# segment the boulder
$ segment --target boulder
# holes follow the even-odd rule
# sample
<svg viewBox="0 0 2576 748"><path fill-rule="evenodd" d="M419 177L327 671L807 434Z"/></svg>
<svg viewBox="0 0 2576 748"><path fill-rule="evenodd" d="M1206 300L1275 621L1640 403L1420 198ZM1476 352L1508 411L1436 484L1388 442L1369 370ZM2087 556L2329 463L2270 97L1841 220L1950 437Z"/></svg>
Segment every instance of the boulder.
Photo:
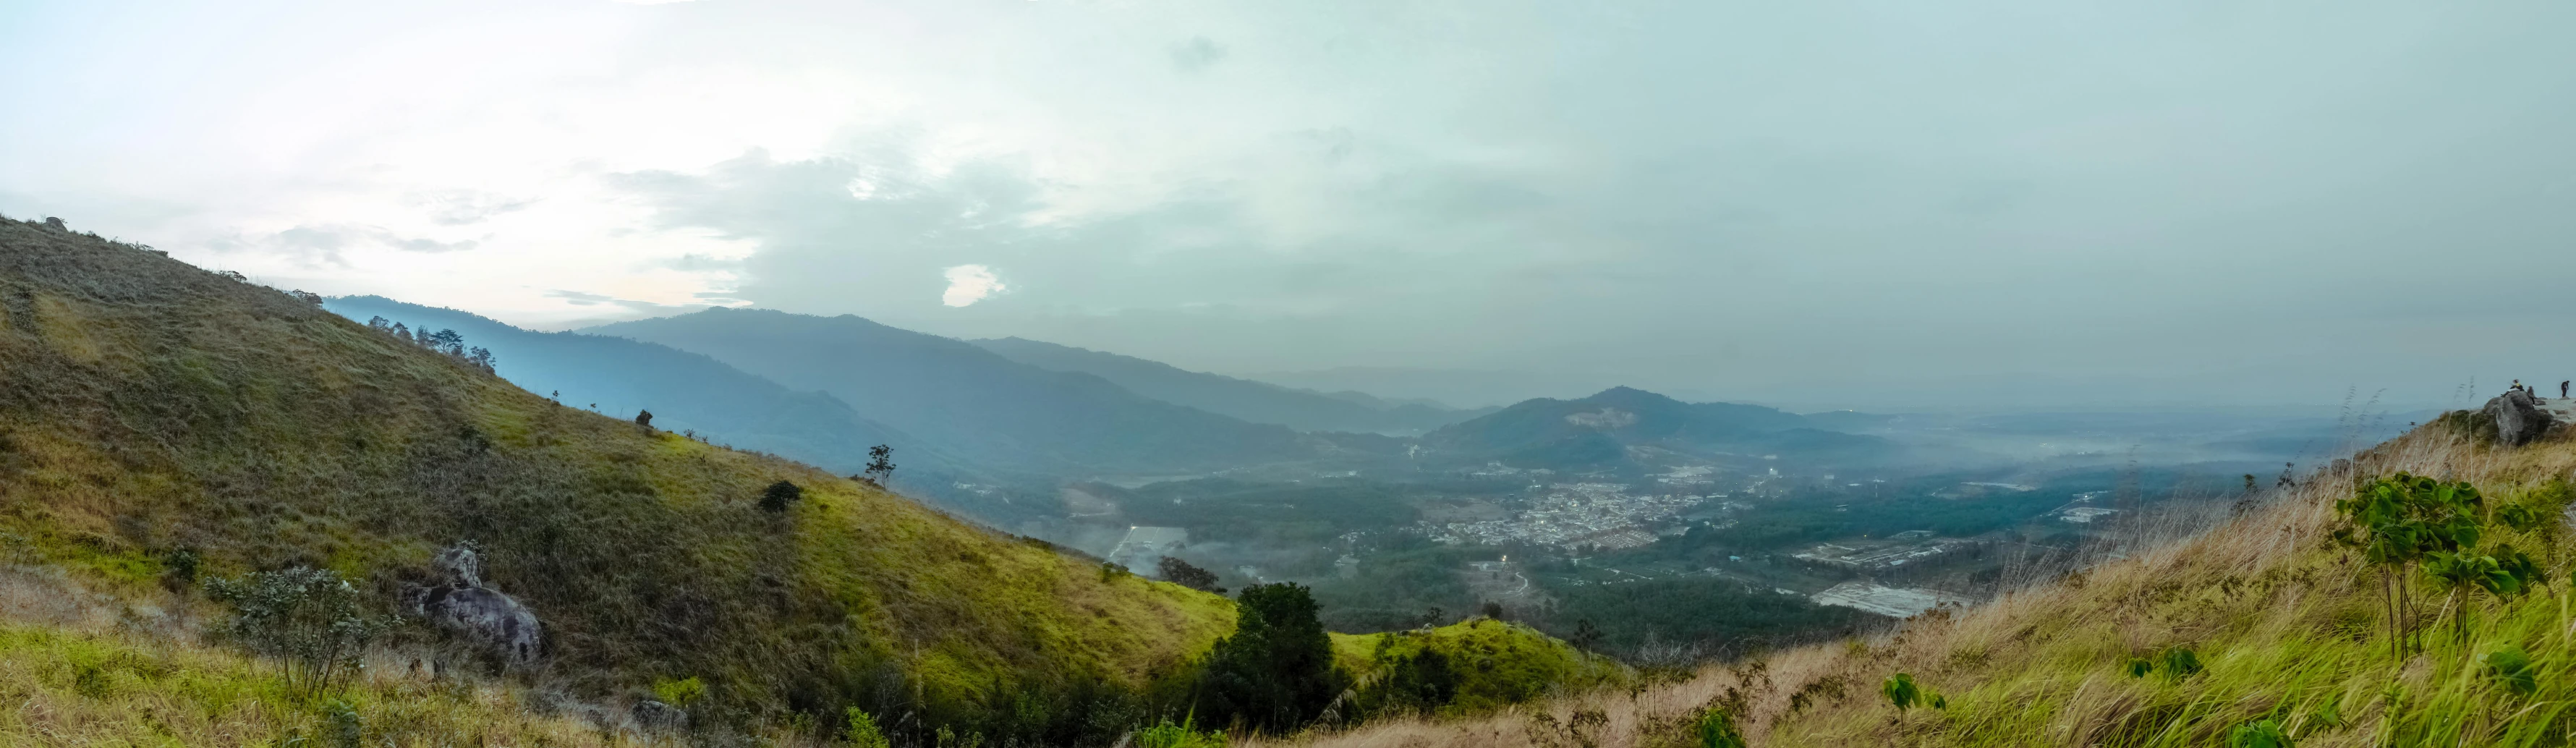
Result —
<svg viewBox="0 0 2576 748"><path fill-rule="evenodd" d="M444 549L432 563L447 579L441 584L413 589L408 596L411 612L440 628L475 642L510 665L523 665L533 662L541 652L542 630L537 616L521 602L484 584L480 576L479 558L470 547L460 546Z"/></svg>
<svg viewBox="0 0 2576 748"><path fill-rule="evenodd" d="M2555 425L2551 413L2543 408L2527 393L2518 389L2509 391L2487 402L2481 413L2496 426L2496 441L2508 446L2521 446L2539 438Z"/></svg>

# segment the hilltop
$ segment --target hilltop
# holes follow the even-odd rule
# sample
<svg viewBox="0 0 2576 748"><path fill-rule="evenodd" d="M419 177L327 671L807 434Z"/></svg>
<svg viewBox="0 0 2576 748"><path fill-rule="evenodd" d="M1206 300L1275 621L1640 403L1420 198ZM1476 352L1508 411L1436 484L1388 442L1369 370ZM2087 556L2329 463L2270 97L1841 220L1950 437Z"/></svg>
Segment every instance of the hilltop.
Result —
<svg viewBox="0 0 2576 748"><path fill-rule="evenodd" d="M1584 398L1569 400L1542 398L1520 402L1493 413L1437 429L1421 438L1422 446L1438 457L1469 462L1498 461L1512 466L1560 469L1597 467L1631 462L1640 448L1706 456L1721 455L1798 457L1810 462L1849 465L1882 463L1899 457L1902 449L1885 439L1824 429L1818 420L1762 406L1727 403L1686 403L1663 395L1627 387L1614 387Z"/></svg>
<svg viewBox="0 0 2576 748"><path fill-rule="evenodd" d="M542 658L510 677L614 709L635 701L657 680L697 678L707 685L702 724L767 720L790 713L837 714L842 706L974 725L993 737L1111 729L1101 710L1141 708L1138 698L1232 629L1233 606L1217 596L1101 570L1096 562L954 519L877 488L772 456L737 451L548 401L463 360L338 316L305 299L192 267L152 251L30 223L0 221L0 516L0 543L18 565L64 568L79 587L133 602L132 614L159 621L198 605L187 579L311 564L361 579L365 594L389 608L404 585L432 578L431 556L460 542L480 545L484 580L536 612L546 636ZM801 488L801 497L770 512L758 504L782 480Z"/></svg>
<svg viewBox="0 0 2576 748"><path fill-rule="evenodd" d="M2569 571L2576 561L2563 514L2576 497L2576 441L2564 425L2530 446L2512 447L2493 438L2494 419L2460 411L2300 479L2297 485L2214 507L2222 520L2205 531L2182 519L2148 531L2177 532L2180 539L2153 543L2151 532L2099 563L2048 578L1975 608L1926 614L1879 635L1779 652L1705 669L1683 682L1641 691L1569 696L1517 716L1389 722L1307 740L1308 746L1697 746L1691 724L1712 710L1732 714L1754 746L1965 745L2187 746L2564 745L2576 725L2566 694L2576 687L2576 640L2569 625ZM2547 589L2501 598L2482 591L2448 598L2426 577L2410 577L2423 599L2400 617L2386 601L2381 574L2334 534L2349 525L2335 507L2360 484L2402 472L2470 482L2486 497L2480 553L2527 550L2549 579ZM1895 709L1880 687L1901 672L1941 705ZM2421 632L2420 650L2398 654L2390 618L2401 618ZM2518 510L2542 521L2523 530L2496 520ZM2466 610L2465 625L2447 616Z"/></svg>

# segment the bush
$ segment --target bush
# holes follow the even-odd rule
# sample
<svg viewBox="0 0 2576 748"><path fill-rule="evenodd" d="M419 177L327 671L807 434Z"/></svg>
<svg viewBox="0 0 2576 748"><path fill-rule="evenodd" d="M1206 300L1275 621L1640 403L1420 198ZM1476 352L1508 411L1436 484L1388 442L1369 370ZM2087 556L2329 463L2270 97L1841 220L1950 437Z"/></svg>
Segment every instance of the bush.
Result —
<svg viewBox="0 0 2576 748"><path fill-rule="evenodd" d="M843 741L854 748L889 748L890 743L874 719L867 713L856 707L846 708L847 724L842 735Z"/></svg>
<svg viewBox="0 0 2576 748"><path fill-rule="evenodd" d="M1186 718L1183 722L1176 725L1166 718L1156 725L1138 730L1135 734L1133 744L1137 748L1224 748L1226 742L1223 732L1203 733L1195 731L1191 718Z"/></svg>
<svg viewBox="0 0 2576 748"><path fill-rule="evenodd" d="M1209 655L1202 680L1201 711L1264 730L1285 731L1296 729L1315 717L1343 688L1341 673L1335 668L1329 637L1316 618L1318 607L1307 588L1290 582L1246 587L1238 597L1238 628L1233 635L1219 641Z"/></svg>
<svg viewBox="0 0 2576 748"><path fill-rule="evenodd" d="M771 512L785 512L793 502L801 499L802 488L789 481L782 480L769 485L764 491L759 501L759 508Z"/></svg>
<svg viewBox="0 0 2576 748"><path fill-rule="evenodd" d="M346 684L363 666L362 656L370 643L393 625L392 619L371 617L364 612L357 589L336 572L321 569L299 568L249 574L239 579L215 579L208 582L209 596L234 605L238 614L223 630L256 653L282 660L289 692L305 699L319 698Z"/></svg>
<svg viewBox="0 0 2576 748"><path fill-rule="evenodd" d="M1164 556L1158 562L1159 576L1164 580L1197 590L1219 594L1223 594L1225 589L1216 585L1219 577L1216 573L1193 565L1176 557Z"/></svg>

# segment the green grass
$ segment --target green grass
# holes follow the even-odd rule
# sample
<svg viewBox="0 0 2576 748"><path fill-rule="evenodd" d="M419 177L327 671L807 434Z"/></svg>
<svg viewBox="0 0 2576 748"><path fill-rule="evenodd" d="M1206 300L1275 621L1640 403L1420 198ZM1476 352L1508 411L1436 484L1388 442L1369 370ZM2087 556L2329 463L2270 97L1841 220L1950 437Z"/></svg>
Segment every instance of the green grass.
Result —
<svg viewBox="0 0 2576 748"><path fill-rule="evenodd" d="M1368 675L1384 661L1433 650L1445 656L1459 679L1455 700L1441 711L1454 714L1483 712L1561 692L1585 690L1626 683L1632 676L1627 668L1605 657L1585 653L1568 644L1525 626L1484 618L1473 619L1432 629L1353 635L1331 634L1337 666L1357 679Z"/></svg>
<svg viewBox="0 0 2576 748"><path fill-rule="evenodd" d="M83 633L57 628L0 623L0 704L0 744L31 747L281 746L296 737L319 738L328 726L322 705L292 700L273 666L221 650L174 644L166 640ZM607 735L570 719L538 717L515 707L518 697L505 687L387 677L366 679L339 695L355 715L361 741L369 746L525 745L590 746L611 744Z"/></svg>
<svg viewBox="0 0 2576 748"><path fill-rule="evenodd" d="M1882 744L1946 746L2069 745L2164 747L2227 745L2232 736L2278 731L2300 746L2424 745L2565 746L2576 733L2576 606L2567 578L2576 558L2559 515L2571 498L2563 477L2576 462L2576 446L2559 440L2516 451L2491 449L2429 428L2363 456L2355 474L2320 476L2267 511L2248 516L2168 552L2099 568L1961 617L1918 622L1891 642L1854 647L1793 677L1806 683L1832 676L1862 684L1903 671L1948 696L1948 709L1899 712L1883 701L1857 695L1770 714L1770 746ZM2466 477L2495 499L2526 502L2551 520L2525 533L2491 525L2482 546L2503 542L2532 551L2555 576L2548 591L2501 601L2484 594L2451 601L2425 578L2417 582L2424 605L2411 613L2425 634L2422 651L2400 656L2393 650L2378 570L2325 536L2338 521L2330 507L2356 480L2401 470ZM2136 678L2128 665L2180 649L2195 653L2203 669L2185 675L2165 666ZM2465 606L2470 618L2466 637L2444 624L2444 610Z"/></svg>
<svg viewBox="0 0 2576 748"><path fill-rule="evenodd" d="M483 546L487 579L537 610L549 641L539 677L591 700L637 699L657 679L700 677L708 689L706 715L750 725L800 714L917 708L969 722L1105 689L1143 694L1232 628L1232 604L1217 597L1123 575L1104 580L1091 563L942 515L901 497L771 456L724 449L549 402L492 376L264 288L239 283L142 250L8 220L0 224L0 543L10 560L74 569L88 586L119 596L160 595L170 551L194 550L211 576L307 563L362 578L388 607L403 583L424 580L436 549L467 539ZM804 486L804 499L782 514L755 508L760 489L779 479Z"/></svg>

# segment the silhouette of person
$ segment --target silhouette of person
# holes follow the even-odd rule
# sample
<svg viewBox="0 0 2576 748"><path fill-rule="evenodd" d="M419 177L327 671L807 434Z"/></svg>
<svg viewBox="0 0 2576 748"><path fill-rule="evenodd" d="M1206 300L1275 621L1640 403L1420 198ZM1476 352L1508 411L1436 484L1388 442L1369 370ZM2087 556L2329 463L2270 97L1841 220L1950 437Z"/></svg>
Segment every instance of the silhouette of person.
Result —
<svg viewBox="0 0 2576 748"><path fill-rule="evenodd" d="M2562 399L2567 399L2571 382L2568 380L2563 380L2561 384Z"/></svg>

